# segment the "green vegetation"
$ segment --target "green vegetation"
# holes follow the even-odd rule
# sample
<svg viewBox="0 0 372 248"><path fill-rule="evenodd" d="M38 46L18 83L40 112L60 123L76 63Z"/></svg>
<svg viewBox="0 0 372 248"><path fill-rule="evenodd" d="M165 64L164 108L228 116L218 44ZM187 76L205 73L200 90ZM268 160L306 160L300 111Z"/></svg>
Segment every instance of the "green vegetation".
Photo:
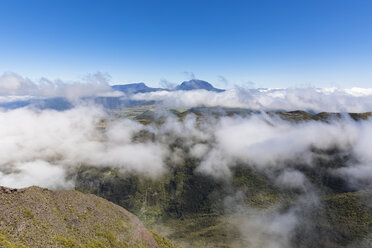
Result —
<svg viewBox="0 0 372 248"><path fill-rule="evenodd" d="M124 207L134 213L147 223L152 223L162 217L170 217L181 218L186 215L195 214L220 214L224 211L221 200L232 192L239 191L245 192L247 203L252 206L257 207L267 207L275 204L281 192L264 175L256 173L252 170L246 167L236 167L232 183L222 180L218 181L211 177L194 172L196 161L190 160L186 160L184 164L169 169L169 173L158 180L150 179L134 174L128 175L111 168L106 168L80 167L77 173L77 180L76 189L83 192L96 194Z"/></svg>
<svg viewBox="0 0 372 248"><path fill-rule="evenodd" d="M284 212L295 204L302 193L298 190L281 188L273 183L276 176L275 171L269 177L266 173L255 170L250 165L237 163L233 168L231 180L217 179L194 172L200 161L186 156L180 164L168 164L168 173L161 178L151 179L135 173L123 173L111 168L95 168L87 166L81 166L76 173L76 189L83 192L95 194L124 207L138 216L148 227L186 247L246 247L234 220L235 205L264 211L275 207ZM361 204L360 199L355 196L363 193L352 191L344 180L329 170L342 167L350 158L336 147L328 150L312 150L315 166L310 167L301 163L301 160L292 162L288 167L298 170L306 176L319 197L318 204L299 213L301 223L290 241L298 247L335 247L358 244L370 244L372 230L370 218L372 211L368 204ZM169 110L182 122L190 112L201 122L204 117L239 116L247 116L256 112L245 109L199 107L186 110ZM303 111L292 111L290 112L268 112L267 114L292 122L315 121L328 121L346 117L339 113L322 113L314 114ZM127 115L131 113L131 118L143 123L161 122L161 118L156 119L150 106L145 109L127 109ZM140 142L155 139L153 134L141 130L133 139ZM357 121L368 119L372 113L352 113L348 116ZM184 150L187 155L182 139L176 139L170 148ZM226 200L230 197L234 198L231 207L226 207Z"/></svg>
<svg viewBox="0 0 372 248"><path fill-rule="evenodd" d="M23 245L18 243L14 243L13 241L9 241L9 240L6 235L2 234L0 234L0 245L1 247L12 248L27 248L27 247Z"/></svg>
<svg viewBox="0 0 372 248"><path fill-rule="evenodd" d="M64 247L69 248L76 248L78 247L73 239L69 238L65 238L61 236L57 236L56 239L57 242Z"/></svg>
<svg viewBox="0 0 372 248"><path fill-rule="evenodd" d="M271 116L278 116L282 119L287 121L300 122L313 120L318 121L329 121L334 119L338 119L346 117L350 117L352 119L357 121L362 120L366 120L372 116L372 112L358 113L350 113L346 114L325 112L315 113L311 113L300 110L294 111L271 111L265 112ZM189 109L166 109L164 106L164 111L168 111L178 118L181 122L189 114L194 114L198 119L206 116L208 117L213 116L217 118L224 116L239 116L244 117L259 113L258 111L242 108L234 108L220 107L196 107ZM164 116L159 116L155 114L156 111L159 106L153 105L144 105L142 106L128 107L124 109L116 110L112 110L113 116L116 118L127 118L135 120L146 125L153 122L160 121L164 121Z"/></svg>
<svg viewBox="0 0 372 248"><path fill-rule="evenodd" d="M198 161L192 160L186 160L184 164L170 168L168 174L157 180L150 179L134 174L129 175L110 168L104 168L80 167L77 178L77 189L87 193L97 194L124 207L137 215L146 225L182 245L186 247L228 247L232 239L238 240L239 236L238 230L229 221L226 217L223 199L233 192L239 191L245 193L244 202L252 207L265 208L273 205L286 196L263 175L253 171L247 167L237 166L234 171L233 181L216 180L211 177L193 172Z"/></svg>
<svg viewBox="0 0 372 248"><path fill-rule="evenodd" d="M33 217L34 219L34 215L28 207L23 213L24 217L32 219Z"/></svg>
<svg viewBox="0 0 372 248"><path fill-rule="evenodd" d="M156 242L160 247L169 248L177 248L177 246L169 240L155 232L155 231L150 230L150 231Z"/></svg>

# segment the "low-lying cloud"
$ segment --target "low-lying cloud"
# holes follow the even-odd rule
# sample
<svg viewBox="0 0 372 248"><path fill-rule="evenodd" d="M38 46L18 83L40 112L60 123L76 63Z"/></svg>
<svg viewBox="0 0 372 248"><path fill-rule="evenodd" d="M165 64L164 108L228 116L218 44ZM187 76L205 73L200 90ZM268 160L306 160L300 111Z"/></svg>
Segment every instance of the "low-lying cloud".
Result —
<svg viewBox="0 0 372 248"><path fill-rule="evenodd" d="M219 106L235 108L246 108L254 110L283 110L287 111L300 110L319 112L367 112L372 110L372 90L359 88L343 89L338 89L334 88L328 89L306 88L270 89L247 89L238 87L219 93L204 90L182 91L163 91L135 94L132 99L139 100L151 100L160 101L169 106L182 108L186 108L200 106Z"/></svg>
<svg viewBox="0 0 372 248"><path fill-rule="evenodd" d="M94 95L107 94L112 91L108 83L108 76L98 73L89 75L81 82L65 82L61 80L56 80L52 81L48 79L43 78L36 82L21 76L15 73L5 73L0 76L0 101L13 101L23 99L21 100L38 97L64 97L70 100L76 100L81 97Z"/></svg>
<svg viewBox="0 0 372 248"><path fill-rule="evenodd" d="M59 183L68 172L80 165L107 166L125 171L136 171L153 176L161 174L165 170L163 159L167 151L162 145L154 142L134 143L131 139L135 132L139 130L141 125L136 122L128 120L117 120L107 124L105 132L99 129L100 121L108 118L105 112L99 108L89 107L81 107L61 112L51 110L40 111L27 109L19 109L0 113L0 144L1 148L0 153L0 184L12 187L36 185L55 187L44 180L56 179L59 174L60 181L56 180L57 187L72 187L72 182L65 184ZM39 171L42 175L34 177L31 171Z"/></svg>
<svg viewBox="0 0 372 248"><path fill-rule="evenodd" d="M275 170L278 185L282 185L290 178L296 176L296 180L288 183L288 187L299 187L307 180L291 168L287 168L288 164L300 163L311 167L317 156L312 150L321 150L336 149L350 153L357 159L347 163L345 167L337 170L341 174L351 178L367 180L372 160L369 149L372 121L355 121L347 117L327 122L309 121L296 124L263 114L256 114L246 117L236 117L206 118L202 121L191 115L181 122L170 114L162 125L144 125L128 119L113 118L102 108L91 106L83 106L64 111L28 109L24 108L0 112L0 162L0 169L3 173L1 183L7 174L18 172L14 168L26 163L36 163L42 161L68 170L79 165L105 166L152 175L159 175L166 171L166 161L181 161L185 155L194 157L201 162L195 171L219 178L229 177L234 166L243 164L259 171ZM146 140L146 134L140 134L142 130L154 137ZM143 139L135 139L139 134L144 136Z"/></svg>
<svg viewBox="0 0 372 248"><path fill-rule="evenodd" d="M158 116L166 116L164 120L146 125L124 118L119 118L101 107L87 103L77 104L73 108L63 111L22 108L0 111L0 185L19 188L34 185L55 189L74 187L74 174L81 165L115 168L126 174L136 173L155 179L160 177L176 166L182 166L187 158L196 162L195 174L201 173L219 181L229 182L237 166L243 166L268 178L270 182L281 190L289 190L297 196L289 207L279 204L267 210L244 205L244 193L232 192L224 201L226 210L241 217L237 225L244 240L252 247L292 247L293 233L303 222L307 212L319 206L316 186L301 168L326 170L332 175L339 177L356 190L371 188L372 175L372 120L355 121L346 115L325 121L314 121L292 122L259 111L246 116L210 116L198 117L190 113L181 121L163 107L158 108ZM372 90L364 89L248 89L236 88L219 93L201 90L191 91L164 91L136 94L131 97L135 100L155 100L173 108L180 108L200 106L218 106L246 108L257 110L302 110L344 112L366 112L372 110ZM90 84L68 84L43 80L36 84L15 74L4 74L0 79L0 99L23 99L31 97L51 97L62 96L74 100L90 95L115 96L104 77L94 75ZM320 168L319 159L327 160L330 153L335 152L345 158L332 168Z"/></svg>
<svg viewBox="0 0 372 248"><path fill-rule="evenodd" d="M358 145L363 136L361 125L350 119L345 119L327 123L323 122L312 121L295 124L275 118L271 118L260 114L245 118L222 118L214 128L214 142L213 149L204 157L198 170L207 173L215 175L219 174L223 178L229 171L228 167L241 163L250 165L260 170L269 168L279 169L285 167L292 162L301 161L301 163L311 165L313 157L312 149L316 149L325 150L335 148L342 150L348 150Z"/></svg>

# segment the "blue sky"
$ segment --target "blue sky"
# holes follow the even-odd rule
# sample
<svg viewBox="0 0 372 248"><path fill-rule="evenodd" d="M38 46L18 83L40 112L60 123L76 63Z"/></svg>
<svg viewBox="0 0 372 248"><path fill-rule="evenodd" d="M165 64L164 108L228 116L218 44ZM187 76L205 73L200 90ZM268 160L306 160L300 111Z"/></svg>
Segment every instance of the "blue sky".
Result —
<svg viewBox="0 0 372 248"><path fill-rule="evenodd" d="M189 78L192 73L197 78L206 80L217 86L227 88L236 84L260 87L288 87L305 86L328 87L332 86L345 87L372 87L372 0L318 0L274 1L264 0L258 1L210 0L164 1L160 0L112 1L54 0L40 1L23 0L1 0L0 19L0 72L12 71L35 80L45 76L50 79L79 80L89 73L101 72L110 74L112 83L145 82L149 85L158 86L163 79L176 84Z"/></svg>

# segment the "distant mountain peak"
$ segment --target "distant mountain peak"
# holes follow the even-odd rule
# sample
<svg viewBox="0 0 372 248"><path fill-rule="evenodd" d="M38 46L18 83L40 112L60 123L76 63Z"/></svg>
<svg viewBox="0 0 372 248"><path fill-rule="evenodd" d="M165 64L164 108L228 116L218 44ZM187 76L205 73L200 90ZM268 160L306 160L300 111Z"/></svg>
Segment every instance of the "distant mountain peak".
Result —
<svg viewBox="0 0 372 248"><path fill-rule="evenodd" d="M139 83L135 83L119 85L115 85L111 86L113 90L119 91L123 92L127 94L132 94L150 92L165 90L161 88L154 88L148 87L145 83L141 82Z"/></svg>
<svg viewBox="0 0 372 248"><path fill-rule="evenodd" d="M214 87L213 86L213 85L205 81L196 79L192 79L192 80L182 82L181 84L176 87L176 90L187 90L185 91L194 90L203 89L208 91L221 92L226 91L222 89L218 89Z"/></svg>
<svg viewBox="0 0 372 248"><path fill-rule="evenodd" d="M141 82L140 83L136 83L126 84L126 86L133 86L136 87L134 86L140 87L149 88L145 83Z"/></svg>

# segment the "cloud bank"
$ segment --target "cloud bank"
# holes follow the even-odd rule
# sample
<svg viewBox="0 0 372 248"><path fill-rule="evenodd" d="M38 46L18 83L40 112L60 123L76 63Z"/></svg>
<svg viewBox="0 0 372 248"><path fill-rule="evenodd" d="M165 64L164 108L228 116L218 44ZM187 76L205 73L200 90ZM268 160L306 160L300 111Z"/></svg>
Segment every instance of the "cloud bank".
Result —
<svg viewBox="0 0 372 248"><path fill-rule="evenodd" d="M55 189L74 187L74 174L81 165L116 168L126 174L137 173L156 180L176 166L182 166L188 158L196 162L195 174L206 175L219 181L230 182L235 168L243 166L265 176L279 189L292 191L297 196L290 207L284 207L280 204L265 210L244 205L244 193L232 191L224 200L224 209L240 217L237 225L244 240L252 247L273 247L277 248L292 247L294 229L307 227L302 225L308 213L320 206L316 186L302 169L326 170L330 174L339 177L355 190L372 188L372 157L370 151L372 144L372 120L355 121L346 115L338 119L323 121L290 122L267 114L263 111L246 116L199 117L189 114L182 121L159 106L157 115L167 117L161 122L144 125L132 120L114 117L106 109L88 104L77 104L72 109L61 111L24 108L0 111L0 185L19 188L34 185ZM131 97L135 100L156 100L172 108L185 108L199 106L219 106L260 110L301 110L341 112L366 112L372 110L372 89L250 89L236 88L219 93L201 90L189 91L164 91L136 94ZM102 75L91 76L88 83L75 83L71 84L43 79L37 84L25 78L9 73L0 77L0 101L26 99L36 97L65 97L74 101L86 96L116 96ZM331 159L332 151L343 158L336 167L323 168L319 160Z"/></svg>
<svg viewBox="0 0 372 248"><path fill-rule="evenodd" d="M24 108L0 112L0 162L0 184L13 181L4 178L14 173L26 172L24 163L34 167L40 162L42 166L58 167L67 172L60 175L67 175L69 170L80 165L103 166L118 168L124 171L135 171L154 176L160 175L166 171L166 167L183 160L187 155L201 161L195 171L219 178L228 178L235 166L243 164L261 172L274 171L276 184L292 188L301 188L306 181L305 176L287 165L299 163L311 167L319 155L313 151L334 149L350 154L356 158L334 172L357 181L366 181L370 180L372 159L370 154L372 126L372 121L355 121L346 117L328 122L312 121L294 123L264 114L253 114L247 117L222 117L217 119L208 117L201 121L191 114L181 122L170 114L163 124L144 125L128 119L113 118L102 108L91 106L82 106L64 111L28 109ZM10 182L6 186L12 186Z"/></svg>
<svg viewBox="0 0 372 248"><path fill-rule="evenodd" d="M135 94L130 96L132 100L154 100L173 108L187 108L199 106L218 106L236 108L248 108L254 110L282 110L286 111L301 110L317 112L367 112L372 111L372 88L358 88L356 87L348 89L334 88L298 88L276 89L264 89L266 88L252 89L237 86L233 88L220 93L203 90L181 91L170 91L168 90ZM15 73L4 73L0 78L0 103L32 99L33 98L42 98L63 97L75 102L81 98L94 96L109 97L127 97L121 92L113 91L109 84L109 76L105 74L99 73L89 75L83 80L79 82L65 82L61 80L51 80L43 78L36 82ZM163 80L162 84L168 87L174 88L176 86Z"/></svg>
<svg viewBox="0 0 372 248"><path fill-rule="evenodd" d="M15 73L5 73L0 76L0 101L4 102L7 101L23 100L38 97L65 97L70 100L76 100L81 97L103 94L107 94L112 91L108 83L108 76L98 73L89 75L81 82L65 82L61 80L56 80L52 81L45 78L40 79L39 82L35 82L27 78L25 78Z"/></svg>
<svg viewBox="0 0 372 248"><path fill-rule="evenodd" d="M164 91L145 93L141 93L132 97L136 100L153 100L160 101L169 106L182 108L186 108L200 106L218 106L236 108L247 108L255 110L283 110L287 111L300 110L305 110L317 112L368 112L372 110L372 89L365 89L359 88L345 89L327 88L323 89L311 88L268 89L246 89L238 87L220 93L205 91L207 90L181 91Z"/></svg>
<svg viewBox="0 0 372 248"><path fill-rule="evenodd" d="M141 125L133 121L127 120L119 120L108 123L104 132L99 129L99 122L109 117L100 109L92 107L79 107L71 110L60 112L52 110L39 111L26 109L19 109L0 113L0 162L0 185L12 187L21 187L35 185L54 188L59 187L70 187L74 184L64 177L78 165L107 166L125 171L139 171L148 175L158 175L165 171L163 159L167 151L162 145L152 142L135 143L131 139L134 133L141 129Z"/></svg>

